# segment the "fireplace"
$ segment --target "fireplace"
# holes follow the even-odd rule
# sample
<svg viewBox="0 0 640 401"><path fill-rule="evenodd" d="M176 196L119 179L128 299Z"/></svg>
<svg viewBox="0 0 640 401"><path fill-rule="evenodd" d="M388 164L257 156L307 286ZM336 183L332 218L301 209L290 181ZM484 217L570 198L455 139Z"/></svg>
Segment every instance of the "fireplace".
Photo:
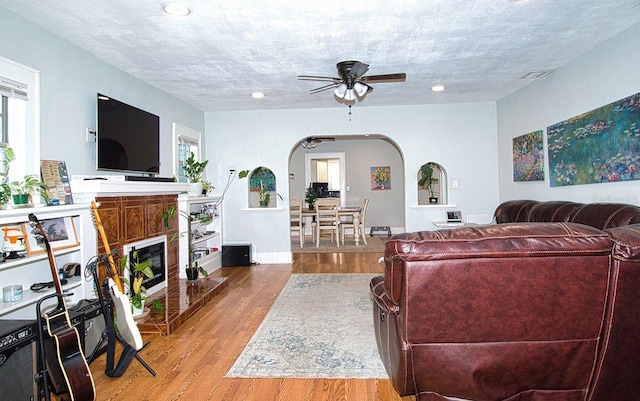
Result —
<svg viewBox="0 0 640 401"><path fill-rule="evenodd" d="M152 278L145 277L142 284L146 289L148 295L167 287L167 256L166 235L162 235L124 245L122 254L127 255L129 262L134 260L133 252L137 251L138 255L138 262L150 261L152 270L154 274ZM129 280L131 286L133 281L130 275Z"/></svg>

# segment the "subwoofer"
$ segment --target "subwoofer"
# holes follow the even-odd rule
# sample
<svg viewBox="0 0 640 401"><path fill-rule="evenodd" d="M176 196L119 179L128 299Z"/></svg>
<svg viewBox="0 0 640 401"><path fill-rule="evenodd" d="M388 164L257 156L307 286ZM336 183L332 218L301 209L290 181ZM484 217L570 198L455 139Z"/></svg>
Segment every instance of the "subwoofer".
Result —
<svg viewBox="0 0 640 401"><path fill-rule="evenodd" d="M0 388L3 394L10 396L12 400L21 401L29 401L38 400L37 384L34 378L37 371L37 350L36 341L37 333L35 321L29 320L0 320Z"/></svg>

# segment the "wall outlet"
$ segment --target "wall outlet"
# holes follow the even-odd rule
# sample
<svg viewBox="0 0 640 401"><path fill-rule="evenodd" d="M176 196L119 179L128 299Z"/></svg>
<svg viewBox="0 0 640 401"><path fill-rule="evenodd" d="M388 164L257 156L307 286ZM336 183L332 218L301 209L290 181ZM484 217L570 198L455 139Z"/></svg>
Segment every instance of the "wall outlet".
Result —
<svg viewBox="0 0 640 401"><path fill-rule="evenodd" d="M452 179L452 181L451 185L453 189L455 189L459 188L459 180L457 179Z"/></svg>

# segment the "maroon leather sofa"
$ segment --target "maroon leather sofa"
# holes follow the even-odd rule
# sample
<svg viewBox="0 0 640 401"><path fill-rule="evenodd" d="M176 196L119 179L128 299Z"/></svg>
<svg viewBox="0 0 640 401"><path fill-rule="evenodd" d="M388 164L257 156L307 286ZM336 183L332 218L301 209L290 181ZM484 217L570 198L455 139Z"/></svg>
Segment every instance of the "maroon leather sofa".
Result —
<svg viewBox="0 0 640 401"><path fill-rule="evenodd" d="M371 282L374 304L375 331L379 353L395 388L401 396L416 394L418 401L454 400L565 401L626 401L640 399L640 223L640 207L621 204L582 204L571 202L543 202L521 200L502 203L494 213L498 224L395 235L386 243L384 276L375 277Z"/></svg>

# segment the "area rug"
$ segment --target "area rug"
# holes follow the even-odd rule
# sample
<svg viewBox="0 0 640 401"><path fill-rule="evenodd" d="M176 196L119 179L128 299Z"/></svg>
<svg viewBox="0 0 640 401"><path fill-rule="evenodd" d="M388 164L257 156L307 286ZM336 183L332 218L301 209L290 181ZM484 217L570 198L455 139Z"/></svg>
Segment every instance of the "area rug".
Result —
<svg viewBox="0 0 640 401"><path fill-rule="evenodd" d="M226 377L243 377L262 378L266 377L297 378L388 378L377 349L373 325L372 304L369 287L370 279L377 274L358 273L354 274L293 274L255 334L228 373Z"/></svg>
<svg viewBox="0 0 640 401"><path fill-rule="evenodd" d="M367 242L366 246L361 240L359 246L355 246L353 237L347 237L345 244L338 247L331 240L329 237L323 237L320 242L320 246L316 247L310 236L306 238L304 246L300 249L298 237L292 237L291 248L291 253L339 253L362 252L366 253L373 252L383 253L386 241L390 238L386 235L377 235L367 236Z"/></svg>

